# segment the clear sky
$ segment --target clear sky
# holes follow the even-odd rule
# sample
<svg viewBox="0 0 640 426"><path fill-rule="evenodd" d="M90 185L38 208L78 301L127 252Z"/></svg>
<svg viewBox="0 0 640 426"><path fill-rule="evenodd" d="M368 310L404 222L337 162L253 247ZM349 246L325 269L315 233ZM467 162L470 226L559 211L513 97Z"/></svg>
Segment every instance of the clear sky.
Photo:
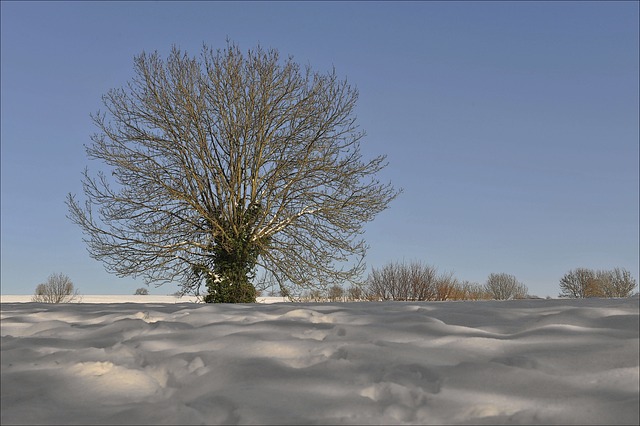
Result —
<svg viewBox="0 0 640 426"><path fill-rule="evenodd" d="M81 171L99 166L87 160L83 147L95 130L88 115L101 107L101 96L111 88L123 86L133 75L133 57L143 51L167 52L173 43L197 56L203 43L224 48L227 37L246 50L260 43L319 71L335 70L359 89L358 122L367 133L362 149L366 155L388 154L389 165L381 176L405 192L367 228L366 238L371 247L367 260L368 268L392 261L421 261L453 273L460 279L483 283L490 273L507 272L526 284L533 295L557 297L560 277L575 267L602 269L624 267L639 279L639 2L631 2L94 2L1 2L1 294L29 294L54 271L68 274L82 294L132 294L144 282L107 274L101 263L88 257L80 229L66 219L65 195L70 192L81 196ZM178 286L150 287L151 294L172 294Z"/></svg>

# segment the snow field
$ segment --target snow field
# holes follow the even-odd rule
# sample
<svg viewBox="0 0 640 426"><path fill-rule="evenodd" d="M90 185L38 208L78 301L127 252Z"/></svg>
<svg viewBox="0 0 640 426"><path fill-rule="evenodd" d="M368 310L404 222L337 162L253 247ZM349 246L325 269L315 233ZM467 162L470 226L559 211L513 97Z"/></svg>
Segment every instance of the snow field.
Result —
<svg viewBox="0 0 640 426"><path fill-rule="evenodd" d="M1 424L87 424L110 423L145 424L505 424L637 424L639 419L639 347L638 298L622 299L486 301L480 302L378 302L310 304L285 303L240 305L217 305L162 303L65 304L1 303Z"/></svg>

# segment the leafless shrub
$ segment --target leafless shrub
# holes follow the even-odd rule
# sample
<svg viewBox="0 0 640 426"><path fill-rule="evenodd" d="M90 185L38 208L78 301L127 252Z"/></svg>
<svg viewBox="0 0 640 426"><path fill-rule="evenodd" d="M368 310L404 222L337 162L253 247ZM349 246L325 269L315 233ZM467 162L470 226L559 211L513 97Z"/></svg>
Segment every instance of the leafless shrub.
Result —
<svg viewBox="0 0 640 426"><path fill-rule="evenodd" d="M521 299L525 298L528 291L526 286L517 280L515 276L504 273L498 273L500 274L491 273L488 278L485 287L486 292L494 299L498 300Z"/></svg>
<svg viewBox="0 0 640 426"><path fill-rule="evenodd" d="M366 300L366 297L365 292L362 288L362 286L356 285L352 285L347 291L347 300L352 302Z"/></svg>
<svg viewBox="0 0 640 426"><path fill-rule="evenodd" d="M320 302L324 302L327 300L322 291L322 290L315 288L317 289L311 289L306 292L305 293L301 298L302 301L309 302L314 302L318 303Z"/></svg>
<svg viewBox="0 0 640 426"><path fill-rule="evenodd" d="M637 286L636 280L631 275L629 271L621 268L616 268L609 271L604 271L600 277L600 283L602 287L602 292L605 297L628 297L632 295L634 290Z"/></svg>
<svg viewBox="0 0 640 426"><path fill-rule="evenodd" d="M392 262L379 269L373 268L367 280L367 287L368 299L375 300L416 301L448 300L456 284L455 278L450 274L438 275L436 268L419 262L405 263Z"/></svg>
<svg viewBox="0 0 640 426"><path fill-rule="evenodd" d="M483 285L477 283L473 283L468 281L463 281L459 286L459 294L456 300L486 300L491 299L491 295L488 293Z"/></svg>
<svg viewBox="0 0 640 426"><path fill-rule="evenodd" d="M344 296L345 292L343 288L340 286L336 284L336 285L331 286L328 291L328 300L331 302L339 302L343 301Z"/></svg>
<svg viewBox="0 0 640 426"><path fill-rule="evenodd" d="M32 302L43 303L68 303L72 302L78 298L78 291L74 290L74 286L69 277L61 273L54 273L48 277L47 281L38 285L35 290L35 294L32 298Z"/></svg>
<svg viewBox="0 0 640 426"><path fill-rule="evenodd" d="M597 271L585 268L577 268L570 271L561 278L560 283L561 292L559 297L579 298L602 297L629 297L633 292L637 285L636 281L627 270L620 268L616 268L612 270L601 270Z"/></svg>
<svg viewBox="0 0 640 426"><path fill-rule="evenodd" d="M456 278L453 277L453 274L449 273L439 276L435 281L435 297L432 299L427 299L430 300L442 301L451 300L456 300L460 293L459 288L459 284Z"/></svg>
<svg viewBox="0 0 640 426"><path fill-rule="evenodd" d="M563 276L560 281L560 288L561 290L560 297L577 298L602 297L603 295L594 270L583 268L577 268L570 271Z"/></svg>

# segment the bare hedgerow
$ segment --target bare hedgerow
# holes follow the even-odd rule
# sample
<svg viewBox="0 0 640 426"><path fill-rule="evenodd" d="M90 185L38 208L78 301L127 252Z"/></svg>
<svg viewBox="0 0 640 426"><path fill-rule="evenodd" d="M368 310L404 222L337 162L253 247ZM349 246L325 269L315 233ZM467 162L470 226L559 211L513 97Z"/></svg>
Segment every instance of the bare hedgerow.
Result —
<svg viewBox="0 0 640 426"><path fill-rule="evenodd" d="M474 282L464 281L459 285L459 289L461 294L457 300L487 300L491 299L491 295L487 292L485 287L482 285Z"/></svg>
<svg viewBox="0 0 640 426"><path fill-rule="evenodd" d="M637 286L636 280L632 277L629 271L622 268L616 268L612 270L594 270L586 268L577 268L570 271L563 276L560 281L560 297L579 298L602 297L629 297Z"/></svg>
<svg viewBox="0 0 640 426"><path fill-rule="evenodd" d="M404 263L391 262L379 269L373 268L367 279L367 300L420 301L448 300L456 286L456 279L450 274L443 274L439 275L435 267L418 262Z"/></svg>
<svg viewBox="0 0 640 426"><path fill-rule="evenodd" d="M312 302L317 303L322 302L326 302L326 298L323 293L323 291L317 288L312 289L308 290L301 296L300 300L304 302Z"/></svg>
<svg viewBox="0 0 640 426"><path fill-rule="evenodd" d="M364 291L361 285L353 285L347 289L347 300L352 302L355 301L359 301L366 300L366 296Z"/></svg>
<svg viewBox="0 0 640 426"><path fill-rule="evenodd" d="M32 298L32 302L43 303L69 303L75 301L78 297L78 291L74 289L74 285L68 276L61 273L54 273L48 277L47 281L38 285L35 290L35 294Z"/></svg>
<svg viewBox="0 0 640 426"><path fill-rule="evenodd" d="M442 301L451 300L459 300L460 294L460 285L457 279L451 273L439 275L435 281L435 298L430 300Z"/></svg>

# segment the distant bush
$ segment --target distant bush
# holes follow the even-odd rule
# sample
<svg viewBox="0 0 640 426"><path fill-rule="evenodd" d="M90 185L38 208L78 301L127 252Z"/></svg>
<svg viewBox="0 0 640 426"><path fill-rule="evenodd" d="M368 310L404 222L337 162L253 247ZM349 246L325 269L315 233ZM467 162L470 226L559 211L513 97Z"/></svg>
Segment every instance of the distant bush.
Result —
<svg viewBox="0 0 640 426"><path fill-rule="evenodd" d="M602 292L605 297L629 297L633 294L633 290L637 287L636 281L631 275L629 271L621 268L612 269L614 270L601 272L600 281L602 288Z"/></svg>
<svg viewBox="0 0 640 426"><path fill-rule="evenodd" d="M148 289L143 287L136 289L134 295L148 295L149 293Z"/></svg>
<svg viewBox="0 0 640 426"><path fill-rule="evenodd" d="M367 300L421 301L432 301L459 300L463 297L464 292L458 280L450 273L438 274L436 267L417 262L407 263L398 263L392 262L379 269L373 268L367 279L366 284Z"/></svg>
<svg viewBox="0 0 640 426"><path fill-rule="evenodd" d="M594 270L583 268L577 268L565 274L560 280L560 288L561 290L560 297L577 298L602 297L602 294L596 280L596 274Z"/></svg>
<svg viewBox="0 0 640 426"><path fill-rule="evenodd" d="M490 294L486 290L484 285L467 281L464 281L458 285L457 292L453 300L488 300L492 298Z"/></svg>
<svg viewBox="0 0 640 426"><path fill-rule="evenodd" d="M378 269L373 267L367 279L367 291L371 300L392 300L397 301L420 300L432 300L435 296L435 285L436 271L433 267L417 262L409 263L411 264L391 262Z"/></svg>
<svg viewBox="0 0 640 426"><path fill-rule="evenodd" d="M38 285L35 290L35 294L32 298L32 302L43 303L69 303L73 301L78 297L78 293L69 277L61 273L53 274L48 277L47 281Z"/></svg>
<svg viewBox="0 0 640 426"><path fill-rule="evenodd" d="M344 296L345 292L343 288L339 285L335 284L328 289L328 300L331 302L339 302L343 301Z"/></svg>
<svg viewBox="0 0 640 426"><path fill-rule="evenodd" d="M489 276L485 285L485 290L492 299L499 300L522 299L526 298L528 290L526 286L523 283L519 282L515 276L504 273L491 273Z"/></svg>
<svg viewBox="0 0 640 426"><path fill-rule="evenodd" d="M620 268L616 268L612 270L595 270L584 268L577 268L565 274L560 280L560 297L577 298L606 297L629 297L633 292L637 285L636 281L627 270Z"/></svg>
<svg viewBox="0 0 640 426"><path fill-rule="evenodd" d="M303 300L313 302L323 302L327 301L321 290L316 288L317 289L312 289L308 291L304 296L303 294Z"/></svg>
<svg viewBox="0 0 640 426"><path fill-rule="evenodd" d="M358 285L352 285L347 291L347 300L352 302L355 301L360 301L365 300L365 293L363 290L362 286Z"/></svg>
<svg viewBox="0 0 640 426"><path fill-rule="evenodd" d="M431 299L422 299L425 300L445 301L450 300L461 300L462 294L459 281L454 277L452 273L438 275L432 284L435 290L435 296Z"/></svg>

